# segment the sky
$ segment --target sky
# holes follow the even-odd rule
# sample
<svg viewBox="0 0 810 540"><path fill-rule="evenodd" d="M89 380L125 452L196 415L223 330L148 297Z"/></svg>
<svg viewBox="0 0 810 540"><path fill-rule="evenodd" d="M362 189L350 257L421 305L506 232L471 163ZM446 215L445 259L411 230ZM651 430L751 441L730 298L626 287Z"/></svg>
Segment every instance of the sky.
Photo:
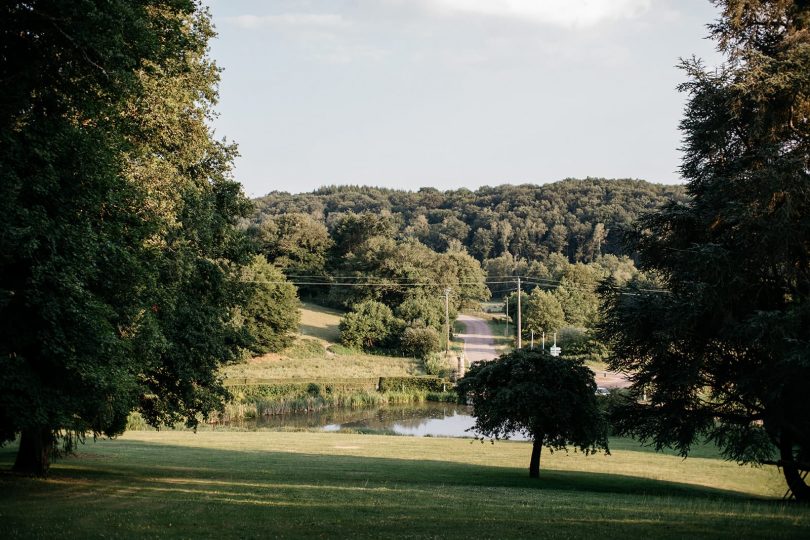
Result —
<svg viewBox="0 0 810 540"><path fill-rule="evenodd" d="M308 192L325 185L355 184L413 190L429 186L440 190L524 183L540 184L567 178L638 178L660 183L678 183L681 135L678 129L686 97L676 89L685 79L678 60L696 55L712 66L720 61L706 27L718 14L707 0L207 0L219 36L212 41L210 55L222 69L215 135L239 144L234 174L251 197L275 191Z"/></svg>

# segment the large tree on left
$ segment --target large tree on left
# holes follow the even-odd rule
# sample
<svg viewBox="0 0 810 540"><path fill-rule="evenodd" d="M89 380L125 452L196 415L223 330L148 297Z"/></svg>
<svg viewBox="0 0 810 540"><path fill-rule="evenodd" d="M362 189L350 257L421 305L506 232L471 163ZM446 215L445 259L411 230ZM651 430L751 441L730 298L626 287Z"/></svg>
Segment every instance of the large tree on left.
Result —
<svg viewBox="0 0 810 540"><path fill-rule="evenodd" d="M71 447L85 436L121 434L129 411L140 410L151 424L182 421L192 424L220 404L226 393L216 375L216 366L234 356L241 335L232 318L241 295L235 277L247 254L234 222L248 210L246 201L229 173L234 148L214 140L206 122L216 97L217 70L205 56L212 32L207 14L194 2L185 0L82 0L78 1L32 0L25 2L4 2L0 8L0 195L0 443L21 437L15 470L44 475L54 453Z"/></svg>

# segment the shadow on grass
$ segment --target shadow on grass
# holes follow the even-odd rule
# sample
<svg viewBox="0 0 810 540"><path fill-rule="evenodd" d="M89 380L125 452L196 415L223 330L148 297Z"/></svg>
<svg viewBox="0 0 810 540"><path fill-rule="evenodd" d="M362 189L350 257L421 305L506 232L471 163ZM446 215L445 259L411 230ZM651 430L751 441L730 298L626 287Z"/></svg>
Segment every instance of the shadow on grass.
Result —
<svg viewBox="0 0 810 540"><path fill-rule="evenodd" d="M316 326L303 323L299 325L299 331L303 338L311 337L318 338L330 342L337 342L339 338L340 333L337 325Z"/></svg>
<svg viewBox="0 0 810 540"><path fill-rule="evenodd" d="M706 538L776 537L806 538L810 520L798 509L772 502L747 500L738 493L678 483L618 475L582 472L542 471L540 480L529 480L526 471L510 468L421 460L267 451L239 451L121 440L88 445L78 456L57 462L48 481L21 479L4 472L0 476L0 538L98 537L237 538L287 537L372 538L391 537L430 538L582 538L605 537ZM8 469L14 459L14 447L0 448L0 468Z"/></svg>
<svg viewBox="0 0 810 540"><path fill-rule="evenodd" d="M726 499L741 501L753 498L737 492L689 484L624 475L577 471L541 470L539 479L528 479L528 470L433 460L410 460L393 458L277 452L237 451L119 440L99 442L90 452L56 461L49 478L95 478L131 476L133 481L166 476L213 480L224 478L255 483L271 482L275 485L317 484L323 487L327 485L381 484L412 485L425 489L447 486L486 488L521 488L537 490L586 492L618 495ZM0 449L0 468L8 470L13 462L13 448Z"/></svg>

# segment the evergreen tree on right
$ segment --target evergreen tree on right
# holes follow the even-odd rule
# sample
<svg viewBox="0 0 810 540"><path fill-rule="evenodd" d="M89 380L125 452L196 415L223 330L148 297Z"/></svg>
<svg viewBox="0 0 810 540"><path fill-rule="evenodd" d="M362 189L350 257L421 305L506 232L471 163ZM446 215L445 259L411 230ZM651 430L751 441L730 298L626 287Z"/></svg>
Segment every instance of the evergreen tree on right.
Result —
<svg viewBox="0 0 810 540"><path fill-rule="evenodd" d="M602 339L610 341L614 352L611 368L632 373L634 396L620 410L615 425L622 433L633 434L661 448L674 447L686 456L694 443L707 437L717 443L726 457L739 462L780 466L792 494L799 500L810 500L810 488L803 477L810 468L810 3L806 0L716 0L721 18L708 27L726 61L718 68L709 70L696 58L682 63L689 80L680 87L689 97L682 125L684 158L681 168L691 199L642 218L629 236L630 248L636 252L641 266L662 288L639 284L632 290L604 285L605 306L600 330Z"/></svg>

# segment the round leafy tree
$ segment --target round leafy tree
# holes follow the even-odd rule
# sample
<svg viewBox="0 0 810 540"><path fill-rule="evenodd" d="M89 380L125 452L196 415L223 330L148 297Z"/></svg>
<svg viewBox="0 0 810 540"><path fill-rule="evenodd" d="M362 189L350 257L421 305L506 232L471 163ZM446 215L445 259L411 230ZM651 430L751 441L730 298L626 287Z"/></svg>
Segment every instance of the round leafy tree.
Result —
<svg viewBox="0 0 810 540"><path fill-rule="evenodd" d="M242 308L245 328L249 335L249 350L258 354L281 351L292 343L300 321L299 302L295 286L286 280L280 269L269 263L263 255L257 255L243 270L243 280L250 285L247 291L247 300Z"/></svg>
<svg viewBox="0 0 810 540"><path fill-rule="evenodd" d="M456 388L459 395L472 400L475 423L473 430L482 436L497 439L507 439L514 434L521 433L531 437L533 445L529 469L529 476L536 479L539 475L541 450L544 445L552 450L566 450L569 444L589 455L601 449L608 452L607 422L597 403L596 386L592 372L580 362L552 357L541 351L518 350L491 362L474 364L465 377L460 380Z"/></svg>
<svg viewBox="0 0 810 540"><path fill-rule="evenodd" d="M411 356L422 359L427 359L433 353L442 350L442 339L435 329L427 327L409 327L404 330L401 339L401 346L404 353Z"/></svg>
<svg viewBox="0 0 810 540"><path fill-rule="evenodd" d="M522 299L525 303L523 309L522 320L524 337L528 337L533 330L538 339L543 331L550 337L551 334L560 330L565 323L565 318L563 309L557 298L551 293L544 291L538 287L533 290L531 294L525 295Z"/></svg>
<svg viewBox="0 0 810 540"><path fill-rule="evenodd" d="M379 302L368 300L355 305L352 311L346 314L341 321L339 326L341 343L347 347L359 349L369 349L384 346L394 332L400 321L394 317L391 308Z"/></svg>
<svg viewBox="0 0 810 540"><path fill-rule="evenodd" d="M44 476L53 456L89 435L118 435L124 430L129 412L137 409L154 426L182 421L193 427L228 396L217 371L222 363L236 357L240 343L232 317L240 303L238 269L247 259L246 243L236 225L250 207L230 173L235 148L215 139L209 123L216 98L218 70L206 55L213 32L208 14L196 2L185 1L3 2L0 6L0 70L4 93L0 109L0 408L0 444L20 437L15 470Z"/></svg>

